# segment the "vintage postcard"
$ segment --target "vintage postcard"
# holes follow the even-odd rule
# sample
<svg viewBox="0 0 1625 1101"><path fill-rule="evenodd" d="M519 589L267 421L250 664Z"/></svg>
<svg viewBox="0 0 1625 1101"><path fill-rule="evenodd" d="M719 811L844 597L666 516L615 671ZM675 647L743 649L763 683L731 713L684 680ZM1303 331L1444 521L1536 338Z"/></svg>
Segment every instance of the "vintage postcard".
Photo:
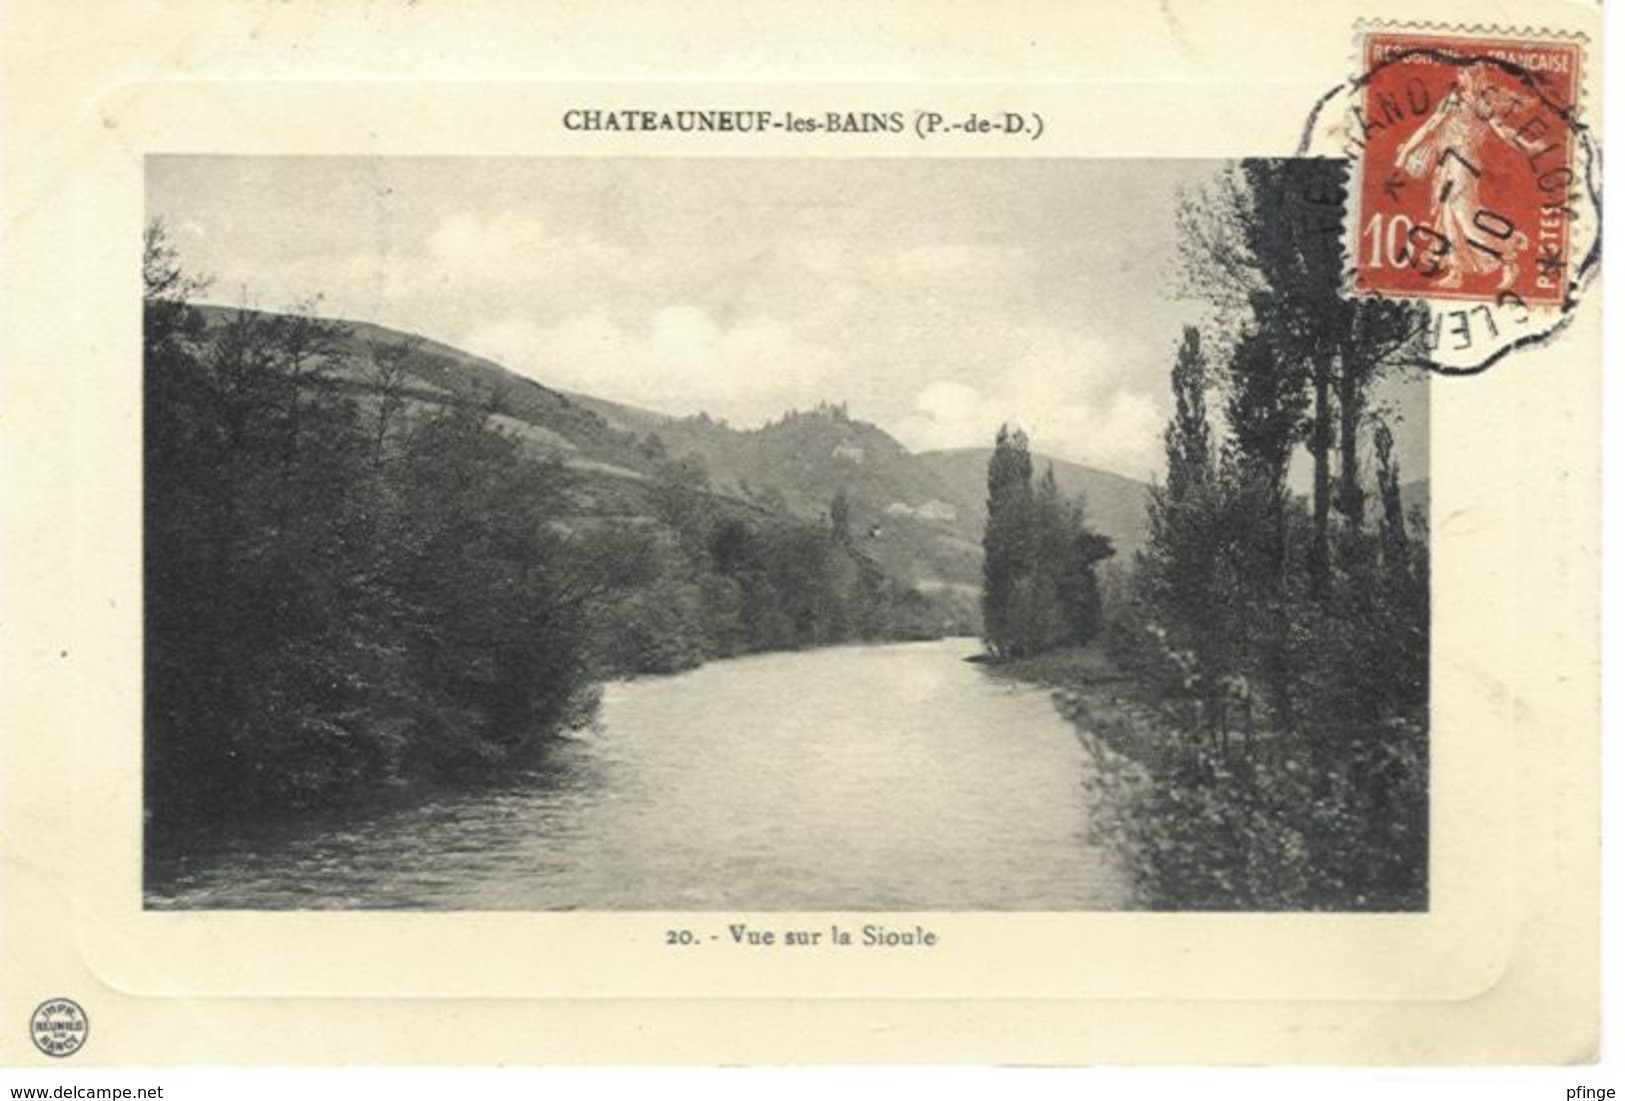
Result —
<svg viewBox="0 0 1625 1101"><path fill-rule="evenodd" d="M1590 3L1075 6L898 10L869 36L826 9L764 25L727 3L618 22L610 9L536 15L524 5L181 5L163 14L108 0L98 21L41 2L10 5L6 91L6 672L0 1059L20 1066L155 1063L1585 1063L1597 1050L1601 300L1600 9Z"/></svg>

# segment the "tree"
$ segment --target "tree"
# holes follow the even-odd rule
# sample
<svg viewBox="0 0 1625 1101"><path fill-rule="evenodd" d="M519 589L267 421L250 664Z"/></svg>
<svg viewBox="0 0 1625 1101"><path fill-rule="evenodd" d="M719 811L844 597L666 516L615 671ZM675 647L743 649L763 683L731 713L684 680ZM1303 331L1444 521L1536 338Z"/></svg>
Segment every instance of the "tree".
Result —
<svg viewBox="0 0 1625 1101"><path fill-rule="evenodd" d="M1068 626L1062 605L1060 575L1070 554L1071 516L1060 494L1051 463L1040 477L1031 501L1030 536L1029 544L1031 559L1025 566L1028 583L1026 605L1018 609L1021 616L1020 647L1024 653L1037 653L1059 644L1068 634Z"/></svg>
<svg viewBox="0 0 1625 1101"><path fill-rule="evenodd" d="M202 317L191 305L192 300L205 292L211 283L209 278L188 273L180 267L177 251L169 240L166 226L160 218L144 226L142 267L143 285L143 339L145 360L160 368L185 353L187 344L200 338L204 327Z"/></svg>
<svg viewBox="0 0 1625 1101"><path fill-rule="evenodd" d="M690 561L697 564L703 561L715 518L712 499L706 491L710 476L702 457L692 454L676 460L667 459L657 463L653 479L653 501L657 517L675 532L684 551Z"/></svg>
<svg viewBox="0 0 1625 1101"><path fill-rule="evenodd" d="M1365 497L1359 459L1359 443L1371 387L1383 373L1411 361L1425 331L1426 317L1420 304L1368 299L1348 304L1349 322L1342 331L1336 385L1338 413L1339 470L1334 504L1348 530L1357 531L1363 526Z"/></svg>
<svg viewBox="0 0 1625 1101"><path fill-rule="evenodd" d="M1074 645L1087 645L1099 632L1103 624L1102 598L1096 567L1114 555L1115 551L1110 538L1087 529L1085 511L1081 505L1069 505L1063 554L1056 573L1063 628L1062 641Z"/></svg>
<svg viewBox="0 0 1625 1101"><path fill-rule="evenodd" d="M1276 368L1292 383L1306 376L1313 404L1305 438L1313 463L1312 509L1313 521L1309 555L1309 572L1316 585L1323 579L1328 560L1328 528L1331 499L1332 385L1340 332L1352 315L1340 292L1342 207L1346 165L1334 160L1244 161L1242 166L1252 207L1246 220L1247 237L1263 286L1253 300L1254 321L1274 355Z"/></svg>
<svg viewBox="0 0 1625 1101"><path fill-rule="evenodd" d="M1207 364L1198 328L1186 325L1171 374L1171 381L1174 399L1174 414L1164 433L1165 452L1167 459L1167 488L1170 498L1177 501L1188 500L1201 492L1212 483L1214 455L1206 404Z"/></svg>
<svg viewBox="0 0 1625 1101"><path fill-rule="evenodd" d="M984 534L984 582L982 598L985 641L992 652L999 657L1020 657L1064 644L1083 645L1099 630L1101 616L1100 597L1094 566L1114 553L1109 539L1087 530L1081 505L1062 498L1051 463L1033 489L1031 459L1025 433L1001 427L989 465L989 515Z"/></svg>
<svg viewBox="0 0 1625 1101"><path fill-rule="evenodd" d="M844 486L837 489L831 499L829 514L832 537L843 545L851 543L851 508L849 496Z"/></svg>
<svg viewBox="0 0 1625 1101"><path fill-rule="evenodd" d="M1399 463L1393 452L1393 435L1387 424L1379 422L1375 430L1374 439L1377 456L1377 478L1382 511L1380 526L1381 543L1386 558L1397 565L1407 561L1408 542L1399 481Z"/></svg>
<svg viewBox="0 0 1625 1101"><path fill-rule="evenodd" d="M748 503L711 493L702 460L669 458L654 436L642 441L650 477L597 480L536 454L497 414L524 415L523 394L448 371L414 341L377 342L316 314L313 299L289 313L198 308L189 301L206 283L186 274L157 223L144 248L144 396L145 770L152 834L230 826L405 789L474 782L535 764L558 733L591 717L599 674L680 670L719 654L832 643L855 637L921 637L941 628L932 600L890 578L848 538L851 505L843 490L831 503L829 524L792 515L767 493ZM410 376L428 372L436 386L411 392Z"/></svg>
<svg viewBox="0 0 1625 1101"><path fill-rule="evenodd" d="M1257 559L1245 572L1279 582L1287 570L1287 477L1292 450L1310 402L1302 371L1294 369L1294 361L1284 357L1271 338L1271 330L1265 326L1245 332L1227 360L1228 391L1225 409L1230 438L1225 457L1228 477L1234 496L1243 507L1231 518L1251 529L1248 533L1231 529L1230 536L1259 548Z"/></svg>
<svg viewBox="0 0 1625 1101"><path fill-rule="evenodd" d="M1190 288L1204 294L1224 316L1224 329L1264 342L1281 377L1275 387L1281 403L1290 405L1285 391L1302 387L1307 393L1301 436L1312 459L1311 528L1307 558L1312 586L1322 591L1330 558L1330 521L1334 506L1347 524L1358 528L1364 512L1358 455L1360 429L1370 386L1383 369L1412 359L1425 330L1425 310L1418 304L1345 296L1342 290L1342 209L1347 183L1347 164L1334 159L1247 160L1183 202L1179 214L1184 271ZM1340 463L1334 491L1331 461L1335 447Z"/></svg>
<svg viewBox="0 0 1625 1101"><path fill-rule="evenodd" d="M411 377L411 362L423 342L418 338L406 338L389 342L367 341L367 350L371 384L375 399L373 427L374 459L376 465L382 463L386 441L398 417L405 407L407 390Z"/></svg>
<svg viewBox="0 0 1625 1101"><path fill-rule="evenodd" d="M1187 326L1169 376L1175 408L1163 435L1167 472L1164 483L1153 486L1148 495L1148 541L1139 558L1139 588L1162 622L1182 621L1190 625L1191 642L1204 652L1217 629L1213 573L1220 525L1217 473L1206 402L1208 366L1197 329Z"/></svg>
<svg viewBox="0 0 1625 1101"><path fill-rule="evenodd" d="M1017 656L1023 649L1022 641L1026 604L1030 598L1031 524L1032 513L1031 464L1027 435L1004 424L998 431L988 470L987 522L984 533L983 598L984 637L990 649L998 656Z"/></svg>
<svg viewBox="0 0 1625 1101"><path fill-rule="evenodd" d="M1403 513L1392 433L1379 421L1372 431L1382 512L1378 534L1362 531L1366 504L1359 457L1375 379L1405 357L1420 331L1414 307L1376 300L1346 300L1339 294L1337 197L1344 166L1327 162L1243 162L1187 203L1180 216L1187 278L1214 308L1221 351L1213 357L1224 400L1219 462L1212 468L1199 379L1200 341L1187 332L1171 373L1174 410L1165 434L1168 476L1152 493L1150 536L1113 651L1150 692L1169 733L1147 764L1151 779L1129 797L1128 829L1139 836L1153 897L1178 906L1413 908L1426 903L1428 559L1420 521ZM1313 465L1307 503L1291 494L1287 474L1301 444ZM1238 746L1229 736L1239 720L1245 736Z"/></svg>
<svg viewBox="0 0 1625 1101"><path fill-rule="evenodd" d="M585 612L566 549L554 529L567 482L563 468L526 458L517 440L493 428L479 403L454 399L410 419L402 416L406 346L366 347L342 324L317 317L309 306L284 315L246 309L207 315L187 301L203 282L185 275L158 225L148 230L144 255L145 759L148 805L155 827L218 825L338 802L390 786L476 776L531 758L562 726L582 720L591 704ZM368 407L328 377L341 364L349 376L372 369L379 386Z"/></svg>

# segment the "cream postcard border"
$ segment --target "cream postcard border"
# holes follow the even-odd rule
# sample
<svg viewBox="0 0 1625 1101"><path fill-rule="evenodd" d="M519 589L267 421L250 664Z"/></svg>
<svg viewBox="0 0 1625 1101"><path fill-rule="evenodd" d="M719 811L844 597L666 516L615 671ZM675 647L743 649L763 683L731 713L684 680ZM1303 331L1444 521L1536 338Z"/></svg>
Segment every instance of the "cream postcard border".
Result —
<svg viewBox="0 0 1625 1101"><path fill-rule="evenodd" d="M98 83L79 100L30 102L12 138L33 160L8 166L6 384L7 694L14 702L4 730L4 974L0 1021L20 1019L44 996L78 996L97 1023L87 1060L266 1057L237 1027L260 1017L275 1023L284 1060L604 1059L617 1041L655 1059L966 1058L1076 1060L1497 1058L1496 1035L1517 1036L1521 1058L1582 1057L1595 1023L1599 308L1588 300L1563 338L1472 379L1434 381L1432 407L1434 658L1432 908L1421 915L924 914L943 944L925 952L665 948L665 927L705 928L752 915L677 913L472 914L143 912L140 901L139 262L143 156L154 153L589 156L880 156L1207 157L1288 154L1315 98L1343 78L1349 31L1362 9L1293 10L1271 2L1232 9L1251 45L1191 62L1176 39L1141 43L1143 68L1122 59L1121 26L1077 47L1098 64L1098 79L1025 83L1016 57L989 82L859 84L861 50L825 84L639 85L464 83L261 83L184 78ZM785 109L1020 110L1043 113L1048 133L1034 144L790 137L567 135L557 122L565 107L597 102ZM606 1004L611 999L813 999L811 1003L708 1002L701 1022L681 1002ZM346 1006L383 1030L345 1037L321 1029ZM1592 29L1592 8L1542 7L1564 29ZM834 916L769 914L768 927L819 927ZM953 1043L954 1022L982 1021L979 1043ZM0 1060L18 1061L17 1035L0 1025ZM1495 9L1497 22L1530 22L1533 9ZM1436 4L1424 14L1446 21L1464 10ZM8 115L24 106L8 83Z"/></svg>

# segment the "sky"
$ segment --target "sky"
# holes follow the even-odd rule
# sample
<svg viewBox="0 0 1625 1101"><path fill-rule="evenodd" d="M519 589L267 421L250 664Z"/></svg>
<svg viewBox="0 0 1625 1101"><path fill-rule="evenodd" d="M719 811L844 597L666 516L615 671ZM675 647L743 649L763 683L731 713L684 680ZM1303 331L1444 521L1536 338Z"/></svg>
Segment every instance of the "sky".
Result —
<svg viewBox="0 0 1625 1101"><path fill-rule="evenodd" d="M475 352L544 384L678 415L705 411L744 428L821 401L847 402L851 415L874 422L914 450L989 445L1000 423L1021 424L1041 452L1146 480L1161 467L1161 431L1169 412L1168 373L1183 324L1200 319L1203 306L1176 296L1175 204L1179 191L1213 175L1219 163L1177 160L227 157L165 156L147 160L148 215L162 217L186 267L214 278L208 300L277 309L319 292L321 313L408 330ZM1402 464L1421 456L1426 437L1415 423L1398 429Z"/></svg>

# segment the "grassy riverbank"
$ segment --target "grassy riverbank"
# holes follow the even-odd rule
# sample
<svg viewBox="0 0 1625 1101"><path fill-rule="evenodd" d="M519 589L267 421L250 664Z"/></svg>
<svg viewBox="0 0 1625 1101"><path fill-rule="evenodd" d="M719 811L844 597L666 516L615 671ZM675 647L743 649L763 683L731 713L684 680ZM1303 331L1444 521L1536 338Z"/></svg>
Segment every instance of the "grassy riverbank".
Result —
<svg viewBox="0 0 1625 1101"><path fill-rule="evenodd" d="M1340 751L1316 754L1323 767L1306 768L1303 738L1261 728L1226 738L1195 729L1176 703L1161 703L1117 667L1100 643L983 665L990 677L1049 686L1057 709L1072 722L1092 763L1081 795L1092 807L1092 840L1121 848L1133 873L1140 905L1153 910L1412 910L1426 907L1425 879L1419 879L1414 849L1426 841L1425 764L1418 768L1413 758L1426 752L1420 721L1393 720L1354 739Z"/></svg>
<svg viewBox="0 0 1625 1101"><path fill-rule="evenodd" d="M1091 737L1111 751L1142 765L1152 765L1168 754L1173 739L1171 728L1158 720L1155 709L1108 656L1104 643L1097 641L1086 646L1062 648L1027 657L987 663L982 667L997 679L1049 686L1057 709L1074 724L1087 745Z"/></svg>

